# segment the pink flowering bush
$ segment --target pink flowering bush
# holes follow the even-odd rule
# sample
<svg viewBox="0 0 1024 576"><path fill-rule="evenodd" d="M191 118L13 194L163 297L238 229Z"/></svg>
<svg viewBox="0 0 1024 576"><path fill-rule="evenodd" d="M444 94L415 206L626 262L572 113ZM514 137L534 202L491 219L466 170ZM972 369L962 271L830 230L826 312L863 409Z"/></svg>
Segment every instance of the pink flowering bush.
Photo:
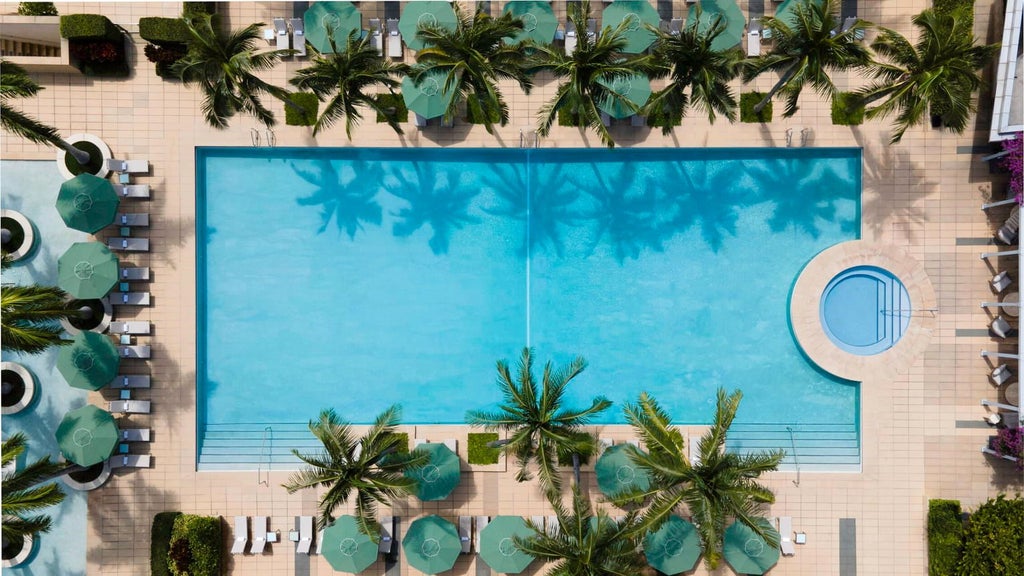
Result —
<svg viewBox="0 0 1024 576"><path fill-rule="evenodd" d="M1024 196L1024 138L1022 138L1022 133L1018 132L1012 139L1002 141L1003 149L1009 153L1000 159L1000 165L1010 173L1010 180L1009 184L1010 190L1015 196L1019 204L1022 203L1022 196Z"/></svg>
<svg viewBox="0 0 1024 576"><path fill-rule="evenodd" d="M1016 427L1012 428L1005 428L998 431L997 436L993 437L991 443L991 448L1001 455L1015 457L1017 460L1016 464L1018 469L1024 470L1024 428Z"/></svg>

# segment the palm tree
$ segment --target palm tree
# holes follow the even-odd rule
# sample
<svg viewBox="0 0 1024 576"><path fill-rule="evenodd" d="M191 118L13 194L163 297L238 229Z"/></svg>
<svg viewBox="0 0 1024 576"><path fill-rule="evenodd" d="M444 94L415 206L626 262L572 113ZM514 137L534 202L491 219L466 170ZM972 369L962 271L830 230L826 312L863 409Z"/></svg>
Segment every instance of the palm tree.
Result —
<svg viewBox="0 0 1024 576"><path fill-rule="evenodd" d="M926 110L941 117L943 124L957 133L962 133L975 109L972 99L973 94L983 84L978 72L990 62L999 50L999 44L977 45L970 24L947 14L939 14L929 8L913 18L913 23L921 30L917 45L912 45L904 36L884 28L872 46L874 51L890 61L876 63L872 74L879 81L857 92L866 104L885 98L883 103L867 111L867 118L886 117L896 113L895 128L891 142L899 142L907 129L922 122Z"/></svg>
<svg viewBox="0 0 1024 576"><path fill-rule="evenodd" d="M636 526L636 512L631 512L621 520L614 520L601 508L595 516L589 499L581 495L578 486L572 489L572 510L566 509L558 496L550 500L558 522L557 528L544 529L529 523L534 532L532 536L525 538L515 537L513 541L515 546L527 554L546 562L557 563L546 573L552 576L632 576L644 572L647 567L647 562L640 552Z"/></svg>
<svg viewBox="0 0 1024 576"><path fill-rule="evenodd" d="M333 53L328 55L320 54L314 49L312 65L297 71L295 77L290 80L291 84L301 89L311 90L322 101L330 100L312 129L314 135L344 118L346 134L350 140L352 130L363 118L358 108L367 107L387 118L388 124L399 134L404 133L393 115L387 113L377 100L375 93L367 94L368 90L383 87L393 94L400 82L396 77L406 73L407 67L403 64L395 64L381 57L370 44L370 34L360 39L354 36L346 37L344 50L338 51L333 36L329 37Z"/></svg>
<svg viewBox="0 0 1024 576"><path fill-rule="evenodd" d="M651 396L642 393L637 404L626 405L625 412L627 419L648 448L648 454L636 453L633 457L637 465L647 471L651 478L651 487L647 493L627 493L619 497L623 501L651 496L651 501L640 523L641 531L655 530L681 505L685 505L691 513L705 552L705 561L710 569L716 569L722 557L724 531L729 518L734 518L749 527L772 546L778 546L778 535L767 531L756 521L759 505L775 501L772 491L757 481L762 474L776 470L784 455L781 450L755 452L742 455L724 451L726 437L743 395L738 390L727 396L724 389L719 389L714 423L697 443L698 462L693 464L686 457L685 442L680 432L672 427L670 418Z"/></svg>
<svg viewBox="0 0 1024 576"><path fill-rule="evenodd" d="M4 549L10 544L21 541L26 535L32 536L49 531L52 524L51 518L45 515L30 515L44 508L60 504L64 498L64 494L56 483L40 484L57 476L65 468L59 464L50 462L49 457L45 457L17 471L4 473L2 480L2 537ZM2 465L5 467L21 455L27 448L26 437L21 433L15 433L2 443Z"/></svg>
<svg viewBox="0 0 1024 576"><path fill-rule="evenodd" d="M320 500L317 528L322 529L334 521L336 509L349 501L351 493L355 492L355 514L361 531L377 540L380 532L377 517L377 503L390 504L391 500L415 493L416 481L403 475L404 470L425 465L430 455L420 451L405 453L398 449L402 437L395 434L395 429L400 420L400 408L396 404L381 413L364 436L356 438L349 423L342 421L332 409L322 410L317 421L310 421L309 429L323 445L323 450L313 454L304 454L295 449L291 452L309 466L291 475L284 486L290 494L302 489L323 486L326 490Z"/></svg>
<svg viewBox="0 0 1024 576"><path fill-rule="evenodd" d="M566 55L563 50L548 46L537 47L537 70L551 70L556 78L565 80L558 85L555 97L543 106L540 112L538 132L541 136L547 136L560 111L565 109L577 118L580 126L595 130L607 147L614 147L614 142L609 132L602 122L598 104L607 101L621 103L623 107L638 111L635 105L624 96L609 88L615 79L626 78L636 73L654 75L659 69L654 57L650 55L632 56L621 52L627 43L623 34L631 21L625 19L614 29L607 28L595 37L585 33L579 33L577 46L571 55ZM571 4L568 9L570 18L579 32L587 29L587 21L591 14L589 2L585 2L580 5ZM603 79L608 86L598 82Z"/></svg>
<svg viewBox="0 0 1024 576"><path fill-rule="evenodd" d="M483 123L489 134L493 132L492 116L496 113L501 126L508 125L509 109L497 85L499 80L515 80L527 95L533 85L524 65L526 60L522 46L508 44L502 39L515 36L523 30L523 22L508 12L496 19L479 9L472 15L466 13L455 3L457 23L454 31L439 26L421 28L417 34L428 46L417 53L417 66L413 68L412 78L417 81L425 74L437 71L444 72L447 76L443 92L455 85L455 94L445 114L446 119L453 119L458 103L469 95L473 96L480 109Z"/></svg>
<svg viewBox="0 0 1024 576"><path fill-rule="evenodd" d="M203 111L207 122L214 128L223 129L228 126L228 120L239 112L251 114L260 122L271 128L275 123L274 114L259 101L262 94L270 94L291 106L287 91L262 80L257 73L272 69L281 57L290 54L291 50L277 50L257 53L256 49L263 23L253 24L243 29L228 33L214 27L211 16L203 15L184 19L191 38L187 55L173 64L172 70L186 85L199 84L204 94Z"/></svg>
<svg viewBox="0 0 1024 576"><path fill-rule="evenodd" d="M0 60L0 126L7 131L35 143L52 145L60 148L75 158L82 166L90 163L90 154L75 147L61 138L56 128L48 126L12 107L6 102L10 98L23 98L35 96L42 88L28 74L22 67Z"/></svg>
<svg viewBox="0 0 1024 576"><path fill-rule="evenodd" d="M546 362L539 388L533 373L532 350L524 347L518 367L517 379L513 380L508 363L503 360L497 361L498 383L504 398L497 411L491 412L475 410L467 412L466 419L471 426L479 426L489 431L505 430L511 436L500 445L505 452L515 456L518 467L516 481L523 482L532 478L528 465L535 461L539 469L541 484L546 493L556 495L561 493L562 481L556 467L558 457L572 456L576 481L579 485L580 456L587 456L593 453L595 446L594 438L582 430L592 417L608 409L613 403L603 396L595 396L590 407L582 410L563 407L563 400L568 384L586 368L585 360L579 356L563 369L555 370L550 362Z"/></svg>
<svg viewBox="0 0 1024 576"><path fill-rule="evenodd" d="M79 312L68 307L65 292L55 287L34 285L26 286L5 286L0 289L0 308L2 312L2 350L8 351L37 354L52 346L68 343L59 337L64 331L59 320L75 317Z"/></svg>
<svg viewBox="0 0 1024 576"><path fill-rule="evenodd" d="M753 108L758 113L781 89L786 96L787 105L783 117L789 117L796 113L798 99L804 86L809 84L818 94L830 96L836 92L828 71L842 71L866 67L871 62L868 50L858 39L871 24L859 19L849 28L841 30L837 14L837 0L804 0L796 8L794 20L789 22L772 17L764 18L765 27L771 29L774 36L774 48L770 54L748 61L743 80L748 82L766 72L771 71L783 74L762 101Z"/></svg>
<svg viewBox="0 0 1024 576"><path fill-rule="evenodd" d="M663 134L668 135L676 124L680 123L691 105L699 107L707 113L709 121L714 122L717 113L735 122L738 103L728 83L739 75L743 57L741 49L735 48L719 51L712 48L713 41L726 30L726 21L719 14L705 32L701 32L699 24L699 3L697 16L676 35L660 33L654 52L657 58L666 63L670 69L669 81L665 88L654 93L645 107L645 113L666 119L662 129Z"/></svg>

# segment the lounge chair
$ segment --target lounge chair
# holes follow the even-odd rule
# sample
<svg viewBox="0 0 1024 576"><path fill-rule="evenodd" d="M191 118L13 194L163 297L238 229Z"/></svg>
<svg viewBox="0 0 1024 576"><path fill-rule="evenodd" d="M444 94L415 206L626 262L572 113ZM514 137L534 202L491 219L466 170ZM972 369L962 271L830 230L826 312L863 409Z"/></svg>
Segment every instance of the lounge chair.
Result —
<svg viewBox="0 0 1024 576"><path fill-rule="evenodd" d="M313 516L299 516L299 541L297 542L296 553L309 555L313 540Z"/></svg>
<svg viewBox="0 0 1024 576"><path fill-rule="evenodd" d="M253 538L252 545L250 549L250 554L263 554L267 541L267 532L268 518L264 516L257 516L253 518L252 528Z"/></svg>
<svg viewBox="0 0 1024 576"><path fill-rule="evenodd" d="M141 321L127 321L125 322L111 322L109 329L111 333L118 334L141 335L149 335L151 330L151 325L149 322Z"/></svg>
<svg viewBox="0 0 1024 576"><path fill-rule="evenodd" d="M117 400L109 402L108 411L112 413L133 414L150 414L150 401L136 400Z"/></svg>
<svg viewBox="0 0 1024 576"><path fill-rule="evenodd" d="M469 554L472 549L472 532L473 534L472 520L472 516L458 516L458 523L459 535L462 548L461 549L462 554Z"/></svg>
<svg viewBox="0 0 1024 576"><path fill-rule="evenodd" d="M128 454L124 455L117 455L109 459L111 469L124 468L151 468L151 456L147 454L143 455L137 454Z"/></svg>
<svg viewBox="0 0 1024 576"><path fill-rule="evenodd" d="M148 281L150 278L150 271L149 267L134 267L132 268L121 268L121 274L120 279L125 281L129 280L140 281Z"/></svg>
<svg viewBox="0 0 1024 576"><path fill-rule="evenodd" d="M292 46L296 57L303 57L307 55L306 42L304 32L304 22L302 18L291 18L289 21L291 25L292 33Z"/></svg>
<svg viewBox="0 0 1024 576"><path fill-rule="evenodd" d="M151 380L149 375L120 375L112 381L107 387L117 389L128 389L135 388L139 389L146 388L150 388L151 384Z"/></svg>
<svg viewBox="0 0 1024 576"><path fill-rule="evenodd" d="M990 328L990 332L995 336L1003 339L1015 336L1017 335L1017 330L1013 329L1006 319L1001 316L997 316L993 321Z"/></svg>
<svg viewBox="0 0 1024 576"><path fill-rule="evenodd" d="M150 306L150 292L128 292L124 293L120 292L113 292L109 294L110 302L115 305Z"/></svg>
<svg viewBox="0 0 1024 576"><path fill-rule="evenodd" d="M535 515L530 517L530 522L539 530L543 531L545 527L545 520L544 516L539 516Z"/></svg>
<svg viewBox="0 0 1024 576"><path fill-rule="evenodd" d="M747 57L755 57L760 56L761 50L762 25L760 19L752 19L750 22L747 34Z"/></svg>
<svg viewBox="0 0 1024 576"><path fill-rule="evenodd" d="M630 122L631 126L636 127L646 127L646 117L638 114L635 114L630 117Z"/></svg>
<svg viewBox="0 0 1024 576"><path fill-rule="evenodd" d="M414 113L414 125L418 128L422 128L428 126L428 119L424 117L417 113Z"/></svg>
<svg viewBox="0 0 1024 576"><path fill-rule="evenodd" d="M631 439L626 440L626 444L630 445L639 450L640 448L640 442L639 440L635 438L631 438Z"/></svg>
<svg viewBox="0 0 1024 576"><path fill-rule="evenodd" d="M602 453L606 450L614 445L614 440L610 438L599 438L598 443L599 452Z"/></svg>
<svg viewBox="0 0 1024 576"><path fill-rule="evenodd" d="M793 556L795 552L794 544L792 538L793 531L792 524L792 517L788 516L781 516L779 520L780 548L782 555L787 556Z"/></svg>
<svg viewBox="0 0 1024 576"><path fill-rule="evenodd" d="M120 226L139 227L145 227L149 226L149 213L131 213L129 214L119 214L115 220Z"/></svg>
<svg viewBox="0 0 1024 576"><path fill-rule="evenodd" d="M318 530L315 547L315 555L321 555L322 553L323 542L324 530Z"/></svg>
<svg viewBox="0 0 1024 576"><path fill-rule="evenodd" d="M600 118L603 125L607 127L610 127L612 123L612 117L607 113L602 111L600 114Z"/></svg>
<svg viewBox="0 0 1024 576"><path fill-rule="evenodd" d="M274 18L273 22L276 38L276 46L277 50L290 50L290 40L286 21L282 18Z"/></svg>
<svg viewBox="0 0 1024 576"><path fill-rule="evenodd" d="M376 50L379 55L383 55L383 32L381 26L381 22L379 18L371 18L369 21L370 46Z"/></svg>
<svg viewBox="0 0 1024 576"><path fill-rule="evenodd" d="M141 199L146 199L150 198L150 186L147 184L126 184L122 185L113 185L119 197Z"/></svg>
<svg viewBox="0 0 1024 576"><path fill-rule="evenodd" d="M149 252L149 238L107 238L107 245L108 249L118 251L124 251Z"/></svg>
<svg viewBox="0 0 1024 576"><path fill-rule="evenodd" d="M1005 364L1001 364L990 373L990 378L994 385L997 386L1001 385L1013 377L1013 371Z"/></svg>
<svg viewBox="0 0 1024 576"><path fill-rule="evenodd" d="M996 239L1000 242L1007 245L1013 244L1016 241L1020 222L1019 209L1019 205L1015 205L1012 209L1009 217L996 233Z"/></svg>
<svg viewBox="0 0 1024 576"><path fill-rule="evenodd" d="M234 538L231 550L232 555L244 554L244 550L248 542L248 518L245 516L235 516L234 533Z"/></svg>
<svg viewBox="0 0 1024 576"><path fill-rule="evenodd" d="M151 429L147 428L141 429L121 429L121 442L150 442Z"/></svg>
<svg viewBox="0 0 1024 576"><path fill-rule="evenodd" d="M565 42L564 49L566 55L571 55L576 49L578 39L577 36L577 31L574 24L571 20L566 22L565 27Z"/></svg>
<svg viewBox="0 0 1024 576"><path fill-rule="evenodd" d="M151 358L151 346L135 345L126 345L124 346L118 346L118 350L120 358L147 359Z"/></svg>
<svg viewBox="0 0 1024 576"><path fill-rule="evenodd" d="M670 35L675 36L680 36L683 23L683 19L679 18L673 18L669 23L668 30Z"/></svg>
<svg viewBox="0 0 1024 576"><path fill-rule="evenodd" d="M149 172L149 164L147 160L129 160L107 159L107 169L115 172L133 174L144 174Z"/></svg>
<svg viewBox="0 0 1024 576"><path fill-rule="evenodd" d="M392 554L393 541L395 530L395 518L391 516L386 516L381 518L381 536L379 544L379 553L386 555Z"/></svg>
<svg viewBox="0 0 1024 576"><path fill-rule="evenodd" d="M588 38L592 41L596 40L597 34L597 21L594 17L587 20L587 34Z"/></svg>
<svg viewBox="0 0 1024 576"><path fill-rule="evenodd" d="M458 455L458 444L457 439L446 439L442 441L445 446L451 450L454 454Z"/></svg>
<svg viewBox="0 0 1024 576"><path fill-rule="evenodd" d="M476 542L476 548L478 554L479 552L479 536L489 523L490 516L476 516L475 521L475 526L476 530L475 534Z"/></svg>
<svg viewBox="0 0 1024 576"><path fill-rule="evenodd" d="M558 520L557 516L547 516L545 521L544 528L545 531L548 535L553 536L558 532L559 527Z"/></svg>
<svg viewBox="0 0 1024 576"><path fill-rule="evenodd" d="M399 20L397 19L388 19L386 23L388 31L388 56L392 58L401 58L403 55L402 40L398 26Z"/></svg>
<svg viewBox="0 0 1024 576"><path fill-rule="evenodd" d="M846 32L855 26L858 22L859 18L855 16L851 16L844 19L841 30L842 32ZM865 32L864 29L858 29L853 37L857 40L863 40L865 36Z"/></svg>
<svg viewBox="0 0 1024 576"><path fill-rule="evenodd" d="M997 294L1002 292L1011 285L1013 281L1011 276L1004 270L999 273L992 278L991 283L992 288Z"/></svg>

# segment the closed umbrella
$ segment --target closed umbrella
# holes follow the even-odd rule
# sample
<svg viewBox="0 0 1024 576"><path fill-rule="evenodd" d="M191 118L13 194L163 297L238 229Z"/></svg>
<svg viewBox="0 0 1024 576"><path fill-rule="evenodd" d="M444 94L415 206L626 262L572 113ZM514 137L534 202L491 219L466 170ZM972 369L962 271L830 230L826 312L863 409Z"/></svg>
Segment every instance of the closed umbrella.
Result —
<svg viewBox="0 0 1024 576"><path fill-rule="evenodd" d="M643 74L635 74L618 78L610 81L603 78L598 80L598 83L615 92L639 108L646 104L652 92L649 78ZM636 113L626 105L621 99L610 96L598 103L598 108L615 118L626 118Z"/></svg>
<svg viewBox="0 0 1024 576"><path fill-rule="evenodd" d="M91 174L84 173L62 183L56 202L56 209L68 227L88 233L94 233L113 223L119 204L119 199L110 182Z"/></svg>
<svg viewBox="0 0 1024 576"><path fill-rule="evenodd" d="M360 532L356 517L349 515L343 515L324 530L321 536L321 550L324 557L336 571L346 572L356 574L365 570L376 561L379 549L377 544L367 535Z"/></svg>
<svg viewBox="0 0 1024 576"><path fill-rule="evenodd" d="M697 26L700 33L706 31L715 19L721 17L727 27L714 40L711 45L712 49L716 51L723 51L736 46L740 44L744 32L745 22L744 16L734 0L701 0L699 4L701 11ZM697 17L697 3L690 7L687 23L689 26Z"/></svg>
<svg viewBox="0 0 1024 576"><path fill-rule="evenodd" d="M94 332L85 331L78 334L70 345L61 347L57 361L57 368L72 387L90 390L99 390L108 384L117 376L120 360L116 347L108 337Z"/></svg>
<svg viewBox="0 0 1024 576"><path fill-rule="evenodd" d="M430 457L426 465L418 468L406 470L405 475L417 481L416 496L423 501L430 501L441 500L447 497L459 483L461 478L460 463L458 456L443 443L429 443L418 446L416 450L422 450L428 453Z"/></svg>
<svg viewBox="0 0 1024 576"><path fill-rule="evenodd" d="M608 447L598 460L595 466L599 488L605 496L613 497L635 489L646 490L650 487L650 480L646 471L637 467L630 457L630 452L638 449L628 444Z"/></svg>
<svg viewBox="0 0 1024 576"><path fill-rule="evenodd" d="M95 465L110 457L118 443L119 431L113 416L108 412L93 405L86 405L81 408L68 412L61 421L55 434L59 448L67 460L84 467Z"/></svg>
<svg viewBox="0 0 1024 576"><path fill-rule="evenodd" d="M764 573L777 563L780 554L779 549L768 544L748 527L740 522L735 522L725 530L723 549L723 554L726 560L737 574L746 575L760 575ZM776 532L765 518L758 518L756 522L770 532Z"/></svg>
<svg viewBox="0 0 1024 576"><path fill-rule="evenodd" d="M447 74L442 71L435 71L423 75L418 84L410 77L404 78L402 82L402 92L404 100L408 109L428 119L442 116L448 108L455 93L454 85L447 91L443 90Z"/></svg>
<svg viewBox="0 0 1024 576"><path fill-rule="evenodd" d="M333 53L330 43L332 36L339 50L343 50L346 45L346 38L354 34L358 36L361 32L362 14L350 1L319 1L312 4L303 15L304 32L306 40L321 53Z"/></svg>
<svg viewBox="0 0 1024 576"><path fill-rule="evenodd" d="M527 538L534 534L521 516L497 516L489 522L479 534L477 553L495 572L506 574L516 574L524 571L535 558L525 553L515 546L513 541L514 537Z"/></svg>
<svg viewBox="0 0 1024 576"><path fill-rule="evenodd" d="M505 38L506 42L513 44L529 39L538 44L550 44L553 40L558 25L557 20L549 2L534 0L512 0L505 5L504 12L512 14L523 21L524 29L513 38Z"/></svg>
<svg viewBox="0 0 1024 576"><path fill-rule="evenodd" d="M399 30L405 43L414 51L420 51L427 45L417 37L417 31L423 27L439 27L454 31L457 26L457 18L453 9L448 2L431 0L413 1L406 4L399 21Z"/></svg>
<svg viewBox="0 0 1024 576"><path fill-rule="evenodd" d="M410 566L426 574L435 574L452 569L461 552L462 547L458 532L454 524L436 515L432 515L415 520L410 526L401 544Z"/></svg>
<svg viewBox="0 0 1024 576"><path fill-rule="evenodd" d="M96 242L83 242L74 244L58 259L58 286L76 298L83 299L103 298L118 281L119 269L119 260L103 244Z"/></svg>
<svg viewBox="0 0 1024 576"><path fill-rule="evenodd" d="M699 537L693 524L677 516L673 515L655 532L648 533L644 540L643 545L644 552L649 564L663 574L670 576L692 570L695 566L701 554L701 550Z"/></svg>
<svg viewBox="0 0 1024 576"><path fill-rule="evenodd" d="M611 4L605 7L602 18L602 28L617 28L625 19L628 24L623 34L627 42L622 51L628 53L640 53L650 47L656 39L656 34L648 26L657 29L660 23L660 18L656 10L645 0L616 0Z"/></svg>

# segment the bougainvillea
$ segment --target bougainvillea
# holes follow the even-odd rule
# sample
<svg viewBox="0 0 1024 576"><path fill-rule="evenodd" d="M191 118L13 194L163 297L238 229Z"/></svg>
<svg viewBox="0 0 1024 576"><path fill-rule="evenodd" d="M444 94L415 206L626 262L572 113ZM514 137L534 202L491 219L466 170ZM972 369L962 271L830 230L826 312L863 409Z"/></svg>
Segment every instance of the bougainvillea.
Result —
<svg viewBox="0 0 1024 576"><path fill-rule="evenodd" d="M151 44L147 44L144 49L144 54L150 62L161 64L172 64L183 57L186 52L185 47L172 45L164 46L159 46Z"/></svg>
<svg viewBox="0 0 1024 576"><path fill-rule="evenodd" d="M76 60L84 64L96 64L118 62L121 58L121 54L116 44L106 40L100 40L98 41L78 41L71 43L69 47L72 57Z"/></svg>
<svg viewBox="0 0 1024 576"><path fill-rule="evenodd" d="M1002 143L1003 149L1009 153L1000 159L1000 165L1010 173L1010 180L1009 184L1010 190L1015 196L1019 204L1022 203L1022 197L1024 197L1024 133L1017 132L1012 139L1004 140Z"/></svg>
<svg viewBox="0 0 1024 576"><path fill-rule="evenodd" d="M1017 427L1000 429L997 434L992 440L991 445L992 449L1001 455L1010 456L1017 459L1016 463L1018 469L1024 470L1024 429Z"/></svg>

